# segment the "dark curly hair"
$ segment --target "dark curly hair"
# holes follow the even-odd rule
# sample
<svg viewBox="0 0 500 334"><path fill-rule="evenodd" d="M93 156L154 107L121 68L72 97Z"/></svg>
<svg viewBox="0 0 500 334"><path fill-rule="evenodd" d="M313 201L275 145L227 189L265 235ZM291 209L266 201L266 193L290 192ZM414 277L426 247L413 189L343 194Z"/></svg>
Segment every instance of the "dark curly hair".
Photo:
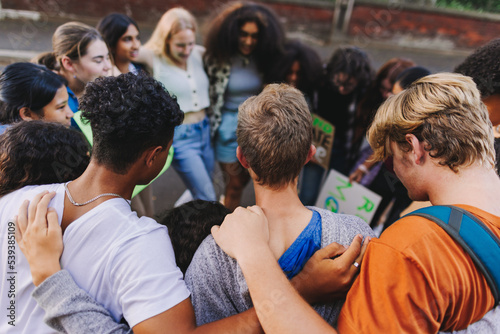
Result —
<svg viewBox="0 0 500 334"><path fill-rule="evenodd" d="M286 77L290 72L294 62L297 61L300 65L298 76L299 77L296 88L305 94L311 97L316 88L323 82L324 73L321 59L315 50L297 40L287 41L284 47L285 52L276 65L271 71L271 77L273 82L280 83L286 83Z"/></svg>
<svg viewBox="0 0 500 334"><path fill-rule="evenodd" d="M262 73L267 74L270 68L274 65L274 61L283 53L284 35L284 31L275 13L268 7L261 4L249 2L231 2L226 5L209 26L205 44L206 48L205 57L211 62L221 64L229 62L231 57L238 53L238 45L240 29L246 22L254 22L258 28L257 46L251 55L254 55L259 69Z"/></svg>
<svg viewBox="0 0 500 334"><path fill-rule="evenodd" d="M168 227L169 235L171 239L177 265L185 275L185 273L197 249L201 243L210 233L212 226L222 224L225 216L231 212L219 202L215 202L200 200L194 200L166 212L163 218L159 219L159 223Z"/></svg>
<svg viewBox="0 0 500 334"><path fill-rule="evenodd" d="M162 146L166 148L173 137L174 128L182 123L184 115L174 97L169 94L161 83L144 74L127 73L116 77L101 77L87 85L85 93L80 101L80 105L84 119L90 123L93 135L93 153L92 158L99 164L106 166L116 173L125 174L129 168L147 148L155 146Z"/></svg>
<svg viewBox="0 0 500 334"><path fill-rule="evenodd" d="M18 62L6 66L0 76L0 123L5 124L11 124L22 120L19 112L21 108L26 107L39 116L43 117L43 108L53 100L58 90L66 84L66 80L48 69L44 66L25 62Z"/></svg>
<svg viewBox="0 0 500 334"><path fill-rule="evenodd" d="M491 41L477 49L455 68L454 72L462 74L471 77L476 84L481 94L482 100L492 95L500 94L500 38Z"/></svg>
<svg viewBox="0 0 500 334"><path fill-rule="evenodd" d="M357 84L355 91L360 95L364 94L373 81L374 71L372 67L370 58L366 52L354 46L344 46L338 48L332 55L332 56L326 67L326 74L328 82L333 85L333 79L335 74L344 73L351 77L356 78Z"/></svg>
<svg viewBox="0 0 500 334"><path fill-rule="evenodd" d="M5 133L0 136L0 197L28 185L50 184L69 181L79 177L86 168L89 162L89 146L87 141L81 133L57 123L38 121L18 122L7 129Z"/></svg>

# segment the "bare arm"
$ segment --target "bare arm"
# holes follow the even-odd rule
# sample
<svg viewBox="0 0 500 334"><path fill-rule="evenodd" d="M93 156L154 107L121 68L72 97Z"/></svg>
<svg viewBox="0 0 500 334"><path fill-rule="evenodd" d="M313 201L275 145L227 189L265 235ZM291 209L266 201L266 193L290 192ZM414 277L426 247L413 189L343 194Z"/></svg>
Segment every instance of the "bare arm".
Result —
<svg viewBox="0 0 500 334"><path fill-rule="evenodd" d="M127 334L131 332L130 327L115 322L107 310L99 304L86 292L78 287L69 273L61 269L59 261L63 248L62 233L58 222L57 213L47 207L56 193L43 192L34 197L31 202L27 201L23 202L15 219L16 223L16 239L20 248L30 264L33 282L37 287L33 292L32 296L45 311L44 321L51 327L61 332L72 333L102 332L120 334Z"/></svg>
<svg viewBox="0 0 500 334"><path fill-rule="evenodd" d="M106 309L99 304L86 292L78 287L68 272L61 270L59 259L63 249L61 228L58 223L57 214L48 207L50 200L54 197L55 193L44 192L36 196L31 202L25 201L20 208L17 220L16 238L19 245L29 262L34 282L38 286L33 295L39 304L47 313L46 322L55 329L69 333L109 332L116 333L130 333L130 328L115 322ZM148 319L134 326L134 333L228 333L263 333L254 309L197 328L193 308L189 298L158 315Z"/></svg>
<svg viewBox="0 0 500 334"><path fill-rule="evenodd" d="M180 333L178 334L195 333L262 333L258 318L253 308L252 309L236 315L198 327L196 325L194 311L189 298L168 310L156 316L146 320L133 327L133 332L137 334L152 333Z"/></svg>
<svg viewBox="0 0 500 334"><path fill-rule="evenodd" d="M215 226L211 229L214 238L221 248L229 255L237 259L245 276L259 320L266 333L337 333L334 329L327 324L300 296L283 274L267 244L269 236L268 232L267 221L261 209L256 206L249 209L237 208L233 214L227 216L220 228Z"/></svg>
<svg viewBox="0 0 500 334"><path fill-rule="evenodd" d="M146 70L152 75L154 75L153 68L153 58L154 56L153 51L144 47L145 46L141 46L139 50L139 51L136 62L141 64L145 66Z"/></svg>
<svg viewBox="0 0 500 334"><path fill-rule="evenodd" d="M374 154L372 153L363 163L359 165L357 169L352 173L349 176L349 182L360 182L362 178L366 175L377 162L374 158L373 160Z"/></svg>
<svg viewBox="0 0 500 334"><path fill-rule="evenodd" d="M359 272L360 265L367 248L370 237L366 237L363 243L362 235L357 235L348 248L337 243L333 243L324 248L317 251L306 264L303 270L291 280L292 285L294 286L303 298L311 304L322 302L330 302L336 299L345 298ZM354 266L355 262L359 266Z"/></svg>

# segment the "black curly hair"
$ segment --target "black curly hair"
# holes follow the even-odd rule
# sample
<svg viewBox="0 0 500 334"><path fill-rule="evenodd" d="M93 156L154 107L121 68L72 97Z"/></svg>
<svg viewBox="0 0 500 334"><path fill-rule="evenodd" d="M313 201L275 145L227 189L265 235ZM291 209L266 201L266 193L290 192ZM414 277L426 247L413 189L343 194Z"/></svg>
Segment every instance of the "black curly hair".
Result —
<svg viewBox="0 0 500 334"><path fill-rule="evenodd" d="M211 22L208 31L205 44L206 48L205 57L211 61L220 64L229 62L234 55L238 54L238 45L240 30L243 25L248 22L253 22L257 25L258 29L257 45L252 54L255 57L258 69L265 75L264 81L269 82L267 75L268 71L274 66L279 57L283 52L283 47L285 39L285 34L279 19L272 9L262 4L244 1L228 2Z"/></svg>
<svg viewBox="0 0 500 334"><path fill-rule="evenodd" d="M368 88L372 83L374 76L374 71L372 67L371 60L366 52L354 46L341 46L333 53L331 58L326 67L326 73L327 79L331 84L333 81L334 75L341 72L346 74L350 77L356 78L357 82L356 91L361 95L365 93Z"/></svg>
<svg viewBox="0 0 500 334"><path fill-rule="evenodd" d="M491 41L477 49L455 68L454 72L462 74L471 77L476 84L481 94L482 100L492 95L500 94L500 38Z"/></svg>
<svg viewBox="0 0 500 334"><path fill-rule="evenodd" d="M50 184L69 181L79 177L86 168L89 162L89 145L83 134L72 129L67 128L61 124L41 121L18 122L7 129L0 137L0 197L28 185Z"/></svg>
<svg viewBox="0 0 500 334"><path fill-rule="evenodd" d="M284 47L285 52L271 71L270 77L272 78L272 82L280 83L282 82L286 83L286 77L290 72L295 61L298 61L300 66L299 77L296 88L298 89L310 97L319 85L323 83L324 71L321 59L315 50L297 40L287 41Z"/></svg>
<svg viewBox="0 0 500 334"><path fill-rule="evenodd" d="M88 84L84 94L80 101L80 106L83 111L82 115L91 125L93 136L93 150L92 159L98 163L109 168L115 173L124 174L146 149L155 146L162 146L166 148L173 137L175 127L182 123L184 115L174 97L169 94L161 83L146 75L140 74L127 73L116 77L102 77Z"/></svg>
<svg viewBox="0 0 500 334"><path fill-rule="evenodd" d="M222 224L225 216L231 212L219 202L215 202L200 200L194 200L168 211L164 214L163 218L159 219L159 223L168 227L169 235L171 239L177 265L185 275L185 273L197 249L203 240L210 234L212 226Z"/></svg>

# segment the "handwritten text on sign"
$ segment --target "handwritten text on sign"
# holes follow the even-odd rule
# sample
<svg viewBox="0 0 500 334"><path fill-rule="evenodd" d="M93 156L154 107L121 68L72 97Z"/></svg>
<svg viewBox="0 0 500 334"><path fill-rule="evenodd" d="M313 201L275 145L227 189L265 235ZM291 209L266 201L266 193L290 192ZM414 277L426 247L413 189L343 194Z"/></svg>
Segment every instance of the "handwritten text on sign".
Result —
<svg viewBox="0 0 500 334"><path fill-rule="evenodd" d="M327 209L333 212L346 214L357 215L369 224L382 198L377 194L357 183L350 183L347 177L332 169L329 174L324 184L317 201L316 206Z"/></svg>
<svg viewBox="0 0 500 334"><path fill-rule="evenodd" d="M325 169L328 170L332 148L334 136L335 129L333 125L322 118L315 114L312 114L313 122L313 143L316 147L316 153L313 158L313 162L317 163Z"/></svg>

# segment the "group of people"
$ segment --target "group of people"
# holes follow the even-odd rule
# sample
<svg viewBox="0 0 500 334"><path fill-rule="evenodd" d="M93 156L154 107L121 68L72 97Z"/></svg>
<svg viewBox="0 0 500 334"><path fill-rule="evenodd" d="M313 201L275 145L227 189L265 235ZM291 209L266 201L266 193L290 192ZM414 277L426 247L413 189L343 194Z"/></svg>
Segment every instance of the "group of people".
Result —
<svg viewBox="0 0 500 334"><path fill-rule="evenodd" d="M408 59L392 58L375 73L366 52L356 47L338 47L325 67L314 50L297 41L287 41L279 21L271 10L262 4L234 2L223 7L208 27L205 48L196 44L197 23L186 9L172 8L163 15L148 42L141 46L138 24L123 14L109 14L94 28L73 21L58 28L53 37L53 52L40 55L34 63L17 63L7 66L0 77L0 236L2 275L0 308L6 311L6 321L0 322L0 332L72 333L245 332L335 332L334 326L342 333L459 332L463 333L500 331L497 295L474 261L444 230L427 218L411 216L395 221L411 201L430 201L432 205L454 205L478 218L493 235L500 236L500 180L497 173L500 136L499 38L478 49L451 73L433 74ZM316 149L312 143L312 111L336 126L330 166L385 196L377 217L392 202L386 231L377 240L372 229L358 217L333 213L313 206L326 171L314 162ZM172 164L196 200L169 211L158 222L137 212L136 206L151 210L150 193L130 205L135 186L149 184L165 166L171 146L175 148ZM226 176L224 206L217 202L212 179L216 159ZM252 179L257 206L237 209L245 184ZM77 118L91 125L92 139L83 137ZM393 173L402 183L388 185L384 173Z"/></svg>
<svg viewBox="0 0 500 334"><path fill-rule="evenodd" d="M240 204L242 193L250 177L236 157L236 128L239 105L249 97L258 94L266 84L283 82L292 85L304 93L309 109L334 125L335 135L330 166L382 195L384 199L372 221L377 221L383 210L396 196L382 178L382 164L372 165L359 159L369 157L370 150L364 137L368 126L378 106L390 94L399 74L415 64L409 60L396 58L388 61L375 76L368 54L357 47L339 47L325 66L313 49L296 40L287 40L282 26L273 11L263 5L250 3L234 2L223 7L206 28L205 47L196 44L198 31L196 19L184 8L172 8L162 16L149 40L142 47L139 27L133 19L123 14L113 13L101 19L96 28L77 22L62 24L53 34L53 51L42 54L34 59L34 63L17 63L7 66L1 77L1 92L5 105L0 116L0 131L21 120L42 119L80 128L80 115L73 117L81 108L78 101L84 93L86 84L102 76L145 72L163 84L170 93L175 96L184 114L184 119L175 132L173 143L174 150L172 164L194 199L213 201L218 200L213 178L215 161L219 162L225 184L220 201L231 211ZM312 160L304 169L299 188L301 201L306 205L314 205L327 171ZM132 199L132 208L141 215L154 216L152 188L148 187ZM30 90L31 94L19 93Z"/></svg>

